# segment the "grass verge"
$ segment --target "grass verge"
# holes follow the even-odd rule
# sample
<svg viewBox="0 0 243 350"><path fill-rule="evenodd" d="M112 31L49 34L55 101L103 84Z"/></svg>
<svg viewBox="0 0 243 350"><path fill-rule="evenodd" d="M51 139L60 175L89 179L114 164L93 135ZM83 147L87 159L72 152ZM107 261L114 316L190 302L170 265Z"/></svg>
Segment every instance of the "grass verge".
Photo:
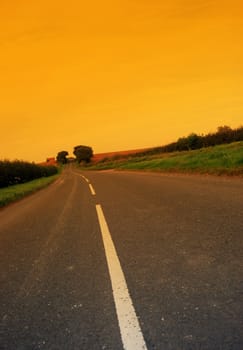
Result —
<svg viewBox="0 0 243 350"><path fill-rule="evenodd" d="M57 174L52 176L40 178L26 183L22 184L15 185L3 188L0 189L0 207L2 207L8 204L24 197L28 195L37 191L38 190L47 186L58 178L60 174Z"/></svg>
<svg viewBox="0 0 243 350"><path fill-rule="evenodd" d="M156 171L171 172L194 173L222 175L243 175L243 142L237 142L229 144L217 146L190 151L167 153L163 153L155 156L138 157L114 161L108 161L94 165L89 167L89 169L96 170L116 169L127 170L141 170Z"/></svg>

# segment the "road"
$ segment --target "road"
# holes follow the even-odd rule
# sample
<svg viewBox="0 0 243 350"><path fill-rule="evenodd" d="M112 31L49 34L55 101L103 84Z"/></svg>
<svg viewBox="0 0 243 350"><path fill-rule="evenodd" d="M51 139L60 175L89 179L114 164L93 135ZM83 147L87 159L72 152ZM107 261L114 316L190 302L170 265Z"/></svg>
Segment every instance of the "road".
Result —
<svg viewBox="0 0 243 350"><path fill-rule="evenodd" d="M0 349L10 350L31 349L62 349L167 350L239 350L243 349L243 193L242 180L195 176L106 171L102 172L80 172L74 168L68 168L54 184L20 201L0 210L0 285L1 315Z"/></svg>

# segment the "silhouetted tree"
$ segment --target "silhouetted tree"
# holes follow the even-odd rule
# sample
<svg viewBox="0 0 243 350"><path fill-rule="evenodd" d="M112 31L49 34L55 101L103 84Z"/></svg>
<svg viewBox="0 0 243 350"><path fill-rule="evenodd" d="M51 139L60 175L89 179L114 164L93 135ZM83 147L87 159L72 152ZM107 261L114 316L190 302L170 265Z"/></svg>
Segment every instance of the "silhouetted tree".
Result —
<svg viewBox="0 0 243 350"><path fill-rule="evenodd" d="M58 163L65 164L67 163L67 159L66 157L68 156L68 152L66 151L62 151L58 152L58 153L56 158Z"/></svg>
<svg viewBox="0 0 243 350"><path fill-rule="evenodd" d="M226 125L222 126L219 126L217 129L217 133L230 133L232 131L231 127L230 127Z"/></svg>
<svg viewBox="0 0 243 350"><path fill-rule="evenodd" d="M188 149L192 150L201 148L203 145L202 141L202 137L196 134L196 133L192 133L187 137Z"/></svg>
<svg viewBox="0 0 243 350"><path fill-rule="evenodd" d="M219 126L215 135L216 143L216 144L220 144L229 143L233 141L233 131L229 126L223 125L225 126Z"/></svg>
<svg viewBox="0 0 243 350"><path fill-rule="evenodd" d="M76 157L78 163L82 162L89 163L91 159L93 156L93 151L91 147L82 145L79 145L74 147L74 151L73 152Z"/></svg>

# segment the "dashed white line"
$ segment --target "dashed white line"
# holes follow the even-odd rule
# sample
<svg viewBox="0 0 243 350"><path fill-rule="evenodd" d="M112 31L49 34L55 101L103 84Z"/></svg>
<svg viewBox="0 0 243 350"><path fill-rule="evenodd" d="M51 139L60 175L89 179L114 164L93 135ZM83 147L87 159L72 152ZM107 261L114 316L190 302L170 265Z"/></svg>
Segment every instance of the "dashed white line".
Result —
<svg viewBox="0 0 243 350"><path fill-rule="evenodd" d="M96 205L96 208L102 235L106 256L109 271L112 287L114 300L116 308L117 316L124 350L145 350L147 349L135 310L129 293L124 274L121 267L119 259L117 255L116 250L111 237L107 223L104 216L102 208L100 205Z"/></svg>
<svg viewBox="0 0 243 350"><path fill-rule="evenodd" d="M89 184L89 187L92 195L96 195L94 188L93 188L92 184Z"/></svg>
<svg viewBox="0 0 243 350"><path fill-rule="evenodd" d="M88 183L90 183L89 178L88 180L85 176L81 175L78 175L80 176Z"/></svg>
<svg viewBox="0 0 243 350"><path fill-rule="evenodd" d="M92 195L96 195L95 191L93 187L88 178L87 179L84 175L76 173L75 174L83 178L89 185L90 190Z"/></svg>

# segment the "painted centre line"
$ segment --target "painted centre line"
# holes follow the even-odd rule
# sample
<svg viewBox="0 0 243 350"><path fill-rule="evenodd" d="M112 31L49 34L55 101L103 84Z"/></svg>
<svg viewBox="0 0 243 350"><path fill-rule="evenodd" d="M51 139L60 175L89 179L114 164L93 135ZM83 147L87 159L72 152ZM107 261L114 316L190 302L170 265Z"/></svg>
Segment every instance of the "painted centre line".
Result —
<svg viewBox="0 0 243 350"><path fill-rule="evenodd" d="M146 345L132 301L129 293L124 274L121 267L119 259L117 255L107 223L103 213L102 207L100 205L96 205L96 209L98 217L102 235L106 256L109 271L112 287L114 300L116 308L117 316L124 350L145 350L147 349Z"/></svg>
<svg viewBox="0 0 243 350"><path fill-rule="evenodd" d="M87 178L83 175L81 174L77 174L84 179L89 185L90 190L92 195L96 195L96 193L93 187L88 178Z"/></svg>
<svg viewBox="0 0 243 350"><path fill-rule="evenodd" d="M88 183L90 183L89 179L88 179L83 175L78 175L80 176Z"/></svg>
<svg viewBox="0 0 243 350"><path fill-rule="evenodd" d="M94 188L93 188L92 184L89 184L89 187L92 195L96 195Z"/></svg>

